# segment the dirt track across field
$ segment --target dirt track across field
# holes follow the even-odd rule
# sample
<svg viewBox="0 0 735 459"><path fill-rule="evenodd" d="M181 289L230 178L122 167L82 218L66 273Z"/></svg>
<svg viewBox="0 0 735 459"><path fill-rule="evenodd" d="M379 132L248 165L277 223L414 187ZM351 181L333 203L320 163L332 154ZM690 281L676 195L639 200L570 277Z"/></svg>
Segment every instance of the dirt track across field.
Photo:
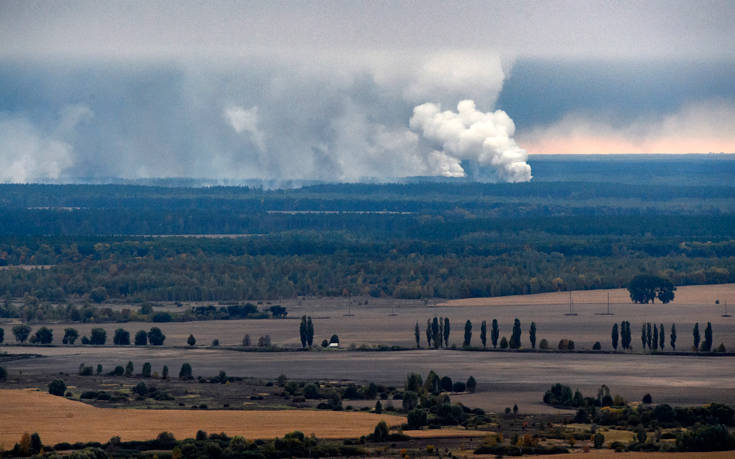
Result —
<svg viewBox="0 0 735 459"><path fill-rule="evenodd" d="M24 432L38 432L44 444L84 442L94 441L105 442L114 436L120 436L123 441L154 439L160 432L169 431L178 439L193 438L198 430L235 435L241 435L248 439L269 439L297 430L323 438L353 438L371 433L378 422L383 419L390 425L398 425L405 422L405 417L355 412L320 411L306 410L258 411L218 410L149 410L97 408L78 402L36 391L24 390L0 390L0 447L9 448L18 441Z"/></svg>

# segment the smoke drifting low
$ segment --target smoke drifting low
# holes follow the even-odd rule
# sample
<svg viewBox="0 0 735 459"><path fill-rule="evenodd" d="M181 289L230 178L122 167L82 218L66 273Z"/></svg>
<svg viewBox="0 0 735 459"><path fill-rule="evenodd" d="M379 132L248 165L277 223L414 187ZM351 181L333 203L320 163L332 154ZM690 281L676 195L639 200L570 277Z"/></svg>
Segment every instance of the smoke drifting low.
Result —
<svg viewBox="0 0 735 459"><path fill-rule="evenodd" d="M283 57L246 59L243 63L219 65L190 61L164 64L96 63L90 61L59 65L9 62L0 66L0 100L11 101L0 108L0 181L19 182L40 180L75 181L113 177L125 179L183 177L232 181L258 179L274 182L292 180L351 181L374 180L384 181L413 176L464 177L466 160L490 170L484 175L472 179L517 182L532 179L525 152L513 140L515 125L504 111L483 113L474 104L490 109L497 99L505 76L499 55L445 52L406 56L399 65L388 56L373 56L363 62L356 59L325 60L318 64ZM458 112L440 111L440 104L453 107L459 100ZM25 96L27 87L33 87L33 98Z"/></svg>

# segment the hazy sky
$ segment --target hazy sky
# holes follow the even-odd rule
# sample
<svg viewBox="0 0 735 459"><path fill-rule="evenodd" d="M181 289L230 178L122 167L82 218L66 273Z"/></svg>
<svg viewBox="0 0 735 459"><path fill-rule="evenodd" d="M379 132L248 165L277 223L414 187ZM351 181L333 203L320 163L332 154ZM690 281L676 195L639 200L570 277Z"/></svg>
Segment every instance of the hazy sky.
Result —
<svg viewBox="0 0 735 459"><path fill-rule="evenodd" d="M49 2L0 1L0 181L23 181L43 178L180 176L220 178L300 178L356 180L365 177L463 174L462 161L471 160L494 168L493 180L524 181L532 176L525 166L525 153L684 153L735 152L735 1L594 1L560 2L335 1L193 2L189 1ZM457 105L469 98L475 105Z"/></svg>

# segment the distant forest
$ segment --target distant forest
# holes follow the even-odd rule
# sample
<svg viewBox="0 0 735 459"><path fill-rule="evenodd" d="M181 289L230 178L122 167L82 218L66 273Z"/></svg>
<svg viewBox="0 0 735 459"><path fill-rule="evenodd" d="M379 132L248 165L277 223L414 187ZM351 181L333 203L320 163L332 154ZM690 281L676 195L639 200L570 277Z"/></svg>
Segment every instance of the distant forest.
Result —
<svg viewBox="0 0 735 459"><path fill-rule="evenodd" d="M31 297L60 304L72 296L87 297L92 290L103 288L107 297L132 300L221 301L286 298L301 295L366 295L404 298L493 296L561 290L624 287L636 273L647 272L668 278L677 285L735 282L735 187L709 184L703 175L701 185L658 185L587 182L533 182L525 184L489 184L454 182L423 182L403 184L333 184L272 191L242 187L183 188L122 185L0 185L0 297ZM13 269L17 265L51 265L47 270ZM239 237L182 237L183 235L235 234Z"/></svg>

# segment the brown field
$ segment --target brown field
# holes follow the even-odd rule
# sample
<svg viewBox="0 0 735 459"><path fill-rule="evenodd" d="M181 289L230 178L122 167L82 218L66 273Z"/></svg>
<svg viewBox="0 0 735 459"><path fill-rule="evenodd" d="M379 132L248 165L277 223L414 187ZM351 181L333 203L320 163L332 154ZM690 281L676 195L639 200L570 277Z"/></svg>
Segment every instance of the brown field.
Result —
<svg viewBox="0 0 735 459"><path fill-rule="evenodd" d="M644 452L629 452L617 453L611 450L605 450L597 451L593 450L587 453L578 452L574 453L551 455L539 455L533 457L540 459L544 458L549 459L576 459L580 458L591 459L680 459L720 459L735 458L735 451L703 452L678 452L674 453ZM475 456L478 457L488 457L486 456Z"/></svg>
<svg viewBox="0 0 735 459"><path fill-rule="evenodd" d="M404 417L356 412L346 412L299 410L263 411L146 410L97 408L78 402L36 391L24 390L0 390L0 404L4 407L0 412L0 445L9 448L18 441L24 432L38 432L43 442L47 444L96 441L104 442L117 435L124 441L153 439L162 431L172 432L177 439L193 438L198 430L244 436L249 439L269 439L296 430L322 438L352 438L371 433L378 422L383 419L390 425L398 425L406 421Z"/></svg>
<svg viewBox="0 0 735 459"><path fill-rule="evenodd" d="M441 302L439 306L485 306L559 304L569 305L570 292L549 292L536 294L483 298L470 298ZM686 304L693 305L714 304L717 299L722 303L726 301L730 304L735 305L735 284L718 284L714 285L694 285L677 287L674 301L670 304ZM611 303L630 303L630 298L626 289L601 289L597 290L571 291L571 298L574 303L606 303L609 295Z"/></svg>

